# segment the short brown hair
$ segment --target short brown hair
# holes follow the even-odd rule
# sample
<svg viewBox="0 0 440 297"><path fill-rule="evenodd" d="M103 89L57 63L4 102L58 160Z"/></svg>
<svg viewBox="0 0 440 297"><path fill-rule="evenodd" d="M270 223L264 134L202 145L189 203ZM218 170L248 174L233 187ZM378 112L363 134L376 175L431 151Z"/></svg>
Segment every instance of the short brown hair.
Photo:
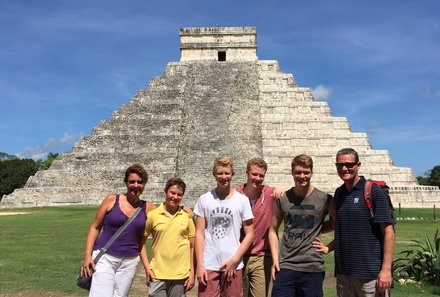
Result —
<svg viewBox="0 0 440 297"><path fill-rule="evenodd" d="M213 173L215 173L216 168L220 166L225 167L230 167L233 173L234 173L234 171L233 162L231 157L226 155L224 155L219 157L214 161L213 168Z"/></svg>
<svg viewBox="0 0 440 297"><path fill-rule="evenodd" d="M184 194L186 189L186 185L184 181L181 178L177 177L171 177L166 183L164 190L166 193L169 189L169 188L175 185L181 188Z"/></svg>
<svg viewBox="0 0 440 297"><path fill-rule="evenodd" d="M311 157L309 155L305 154L301 154L294 157L294 158L291 163L291 168L293 173L293 171L295 166L301 166L306 168L310 168L313 172L313 161Z"/></svg>
<svg viewBox="0 0 440 297"><path fill-rule="evenodd" d="M343 148L338 151L336 155L336 163L338 160L338 156L341 155L354 155L355 159L355 162L358 163L359 161L359 156L357 151L352 148Z"/></svg>
<svg viewBox="0 0 440 297"><path fill-rule="evenodd" d="M250 159L247 164L247 171L249 171L251 167L252 166L256 166L265 170L266 172L268 167L267 164L262 158L258 157L254 157Z"/></svg>
<svg viewBox="0 0 440 297"><path fill-rule="evenodd" d="M133 165L127 168L125 172L124 182L127 183L128 179L128 176L133 173L134 173L140 176L143 182L144 181L146 184L148 180L148 174L144 168L139 164L133 164Z"/></svg>

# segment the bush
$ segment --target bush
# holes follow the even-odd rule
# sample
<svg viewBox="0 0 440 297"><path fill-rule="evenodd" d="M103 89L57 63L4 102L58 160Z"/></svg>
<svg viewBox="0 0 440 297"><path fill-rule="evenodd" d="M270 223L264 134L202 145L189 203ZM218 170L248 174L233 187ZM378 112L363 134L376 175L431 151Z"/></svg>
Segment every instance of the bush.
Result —
<svg viewBox="0 0 440 297"><path fill-rule="evenodd" d="M427 235L424 236L424 243L413 239L414 245L413 243L414 248L399 252L405 257L397 258L394 262L394 271L393 275L397 278L411 279L418 282L440 285L440 239L438 236L438 228L434 237L433 242L429 239Z"/></svg>

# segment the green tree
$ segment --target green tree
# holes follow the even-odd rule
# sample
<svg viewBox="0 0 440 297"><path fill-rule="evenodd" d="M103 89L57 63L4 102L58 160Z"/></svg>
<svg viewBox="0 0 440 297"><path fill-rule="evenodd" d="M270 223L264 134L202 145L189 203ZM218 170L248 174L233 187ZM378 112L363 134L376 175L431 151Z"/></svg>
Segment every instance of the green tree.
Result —
<svg viewBox="0 0 440 297"><path fill-rule="evenodd" d="M53 161L59 157L59 154L57 153L49 153L46 160L42 162L40 169L41 170L47 170L49 168Z"/></svg>
<svg viewBox="0 0 440 297"><path fill-rule="evenodd" d="M14 189L19 188L24 186L29 176L33 175L37 172L38 168L38 163L31 159L20 159L8 159L0 161L0 197L12 193Z"/></svg>
<svg viewBox="0 0 440 297"><path fill-rule="evenodd" d="M440 187L440 165L437 165L432 168L432 169L425 172L424 176L417 176L417 180L420 185L423 185L436 186Z"/></svg>
<svg viewBox="0 0 440 297"><path fill-rule="evenodd" d="M427 176L418 176L416 177L419 184L420 185L429 185L428 178Z"/></svg>
<svg viewBox="0 0 440 297"><path fill-rule="evenodd" d="M440 187L440 165L435 165L432 170L430 170L427 180L429 185Z"/></svg>

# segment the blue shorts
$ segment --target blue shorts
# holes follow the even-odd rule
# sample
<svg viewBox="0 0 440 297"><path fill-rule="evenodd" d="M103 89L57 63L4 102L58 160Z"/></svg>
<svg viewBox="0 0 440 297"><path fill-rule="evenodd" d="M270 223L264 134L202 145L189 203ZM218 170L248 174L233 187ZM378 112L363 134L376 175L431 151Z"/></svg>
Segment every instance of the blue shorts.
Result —
<svg viewBox="0 0 440 297"><path fill-rule="evenodd" d="M325 276L325 272L304 272L296 271L288 269L280 269L280 271L276 274L274 284L273 282L272 297L284 297L288 296L295 297L323 297L323 281Z"/></svg>

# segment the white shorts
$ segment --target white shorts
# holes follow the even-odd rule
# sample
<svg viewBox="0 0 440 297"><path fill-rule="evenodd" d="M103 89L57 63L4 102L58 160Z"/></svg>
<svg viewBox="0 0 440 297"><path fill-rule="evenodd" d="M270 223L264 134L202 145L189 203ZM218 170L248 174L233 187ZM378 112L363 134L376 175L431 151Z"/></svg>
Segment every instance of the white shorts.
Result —
<svg viewBox="0 0 440 297"><path fill-rule="evenodd" d="M89 297L124 297L128 296L136 271L138 264L140 260L139 256L131 257L120 257L104 254L100 259L96 265L96 270L93 274L91 288L89 295ZM92 255L93 259L99 252L99 250L95 250Z"/></svg>

